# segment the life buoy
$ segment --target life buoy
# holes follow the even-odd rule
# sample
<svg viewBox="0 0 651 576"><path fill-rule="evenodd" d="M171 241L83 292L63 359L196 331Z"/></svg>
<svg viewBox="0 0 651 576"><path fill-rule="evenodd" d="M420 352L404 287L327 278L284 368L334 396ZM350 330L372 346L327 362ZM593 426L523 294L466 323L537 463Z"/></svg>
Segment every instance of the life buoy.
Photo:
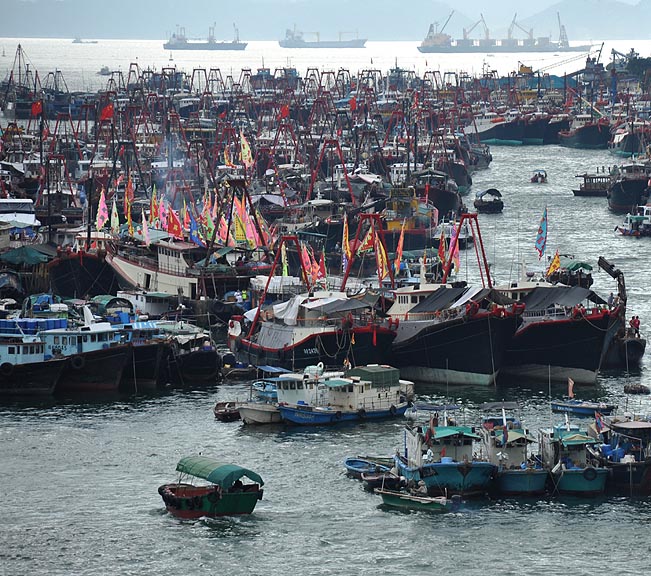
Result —
<svg viewBox="0 0 651 576"><path fill-rule="evenodd" d="M85 366L85 359L83 356L79 355L75 355L70 359L71 367L75 370L80 370L84 368Z"/></svg>
<svg viewBox="0 0 651 576"><path fill-rule="evenodd" d="M216 491L209 494L207 496L208 501L212 504L214 504L218 503L221 499L221 493Z"/></svg>
<svg viewBox="0 0 651 576"><path fill-rule="evenodd" d="M322 373L324 369L324 364L321 360L317 365L317 369Z"/></svg>
<svg viewBox="0 0 651 576"><path fill-rule="evenodd" d="M14 367L14 365L8 362L7 362L0 364L0 374L4 376L9 376L13 373Z"/></svg>
<svg viewBox="0 0 651 576"><path fill-rule="evenodd" d="M391 415L395 416L397 410L395 405L391 405L389 411Z"/></svg>
<svg viewBox="0 0 651 576"><path fill-rule="evenodd" d="M583 476L586 481L592 481L596 479L597 477L597 472L595 468L591 467L586 467L583 472Z"/></svg>
<svg viewBox="0 0 651 576"><path fill-rule="evenodd" d="M521 314L524 312L525 308L525 304L523 303L514 303L512 307L513 313L516 314Z"/></svg>

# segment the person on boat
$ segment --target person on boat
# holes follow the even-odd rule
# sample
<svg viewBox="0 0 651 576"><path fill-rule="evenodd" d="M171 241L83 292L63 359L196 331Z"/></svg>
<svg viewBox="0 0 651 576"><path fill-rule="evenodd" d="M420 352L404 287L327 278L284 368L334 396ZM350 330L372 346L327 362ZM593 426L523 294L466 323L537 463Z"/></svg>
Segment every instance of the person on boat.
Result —
<svg viewBox="0 0 651 576"><path fill-rule="evenodd" d="M416 491L418 495L427 496L428 494L428 490L426 485L424 481L420 480L418 483L418 487Z"/></svg>
<svg viewBox="0 0 651 576"><path fill-rule="evenodd" d="M613 292L610 292L610 294L608 298L608 304L609 308L612 308L614 304L614 300L615 298Z"/></svg>
<svg viewBox="0 0 651 576"><path fill-rule="evenodd" d="M633 316L633 317L630 322L630 324L636 338L640 338L640 323L639 316Z"/></svg>

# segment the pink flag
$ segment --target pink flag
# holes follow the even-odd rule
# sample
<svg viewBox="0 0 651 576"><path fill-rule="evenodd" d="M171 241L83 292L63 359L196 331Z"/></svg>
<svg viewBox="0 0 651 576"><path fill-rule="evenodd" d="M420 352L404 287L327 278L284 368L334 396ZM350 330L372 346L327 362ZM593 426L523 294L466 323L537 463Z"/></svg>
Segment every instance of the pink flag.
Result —
<svg viewBox="0 0 651 576"><path fill-rule="evenodd" d="M150 240L148 230L148 224L145 213L143 207L142 212L142 234L144 243L148 246L150 244Z"/></svg>
<svg viewBox="0 0 651 576"><path fill-rule="evenodd" d="M104 189L102 188L98 205L96 219L96 229L99 231L109 219L108 209L107 207Z"/></svg>

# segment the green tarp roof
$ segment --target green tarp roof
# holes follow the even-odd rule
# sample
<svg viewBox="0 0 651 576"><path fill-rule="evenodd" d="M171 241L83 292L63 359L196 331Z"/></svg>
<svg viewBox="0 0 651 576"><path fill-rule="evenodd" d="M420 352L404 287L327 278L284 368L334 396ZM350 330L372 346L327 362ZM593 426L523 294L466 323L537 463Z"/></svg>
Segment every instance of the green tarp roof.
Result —
<svg viewBox="0 0 651 576"><path fill-rule="evenodd" d="M569 434L561 438L561 442L564 446L579 445L589 444L593 444L599 441L586 435L581 433L575 433L573 434Z"/></svg>
<svg viewBox="0 0 651 576"><path fill-rule="evenodd" d="M237 465L222 463L208 457L202 456L189 456L181 459L177 465L176 471L196 477L204 479L225 489L230 488L239 478L246 477L262 486L265 483L257 473Z"/></svg>
<svg viewBox="0 0 651 576"><path fill-rule="evenodd" d="M16 265L20 264L35 265L41 263L47 262L51 259L45 255L31 247L27 246L23 246L4 253L0 256L0 261Z"/></svg>
<svg viewBox="0 0 651 576"><path fill-rule="evenodd" d="M439 440L448 437L459 435L470 438L477 439L481 438L476 434L472 433L470 427L458 426L448 426L446 427L435 427L435 433L432 439Z"/></svg>

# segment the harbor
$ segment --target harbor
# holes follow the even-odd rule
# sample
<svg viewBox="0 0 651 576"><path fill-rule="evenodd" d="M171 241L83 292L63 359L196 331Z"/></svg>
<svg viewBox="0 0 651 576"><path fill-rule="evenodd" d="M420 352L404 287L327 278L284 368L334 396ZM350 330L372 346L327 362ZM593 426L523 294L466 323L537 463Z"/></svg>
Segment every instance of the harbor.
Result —
<svg viewBox="0 0 651 576"><path fill-rule="evenodd" d="M352 75L270 63L281 47L247 71L204 68L214 82L209 106L192 86L201 57L175 54L171 63L157 41L159 67L139 55L136 80L151 95L144 99L128 88L129 64L124 65L124 101L105 90L107 77L95 77L99 55L75 79L102 83L76 112L54 112L52 99L42 100L49 115L23 106L26 118L0 117L3 135L14 121L33 142L32 157L38 159L41 134L48 180L34 196L35 209L21 227L12 216L11 250L54 241L48 257L60 265L61 303L52 294L54 265L45 280L18 267L30 308L4 309L0 333L22 338L58 370L59 389L0 395L3 475L14 488L0 535L8 573L58 572L177 573L192 565L208 573L217 565L230 574L271 573L423 573L435 568L473 574L475 562L525 574L540 573L533 550L550 566L573 564L580 574L594 569L594 559L566 547L567 533L586 532L594 549L611 548L609 562L641 571L644 561L611 544L623 524L631 528L627 548L643 546L649 491L634 488L621 471L633 470L632 452L613 458L620 444L602 436L601 408L639 417L624 436L635 436L651 414L649 395L624 392L649 385L646 342L651 314L651 261L644 237L618 231L626 217L604 194L574 194L577 174L597 174L612 184L628 163L609 149L513 141L515 132L480 136L488 111L477 108L467 131L476 147L454 144L459 155L478 153L476 165L462 177L438 150L460 125L442 129L452 91L429 74L392 61L374 77L350 59ZM420 499L408 513L394 494L380 496L346 474L346 458L382 458L404 478L403 493ZM246 505L232 504L223 496L234 483L221 477L214 492L178 490L173 469L205 479L226 462L240 466L256 484ZM217 414L249 402L264 367L278 369L268 380L277 384L278 419L264 426ZM443 488L441 466L466 467L477 456L492 482L482 487ZM98 372L111 377L111 386L78 377L102 350L124 355L118 376L115 355ZM523 495L499 470L544 471L546 483ZM499 190L500 210L475 211L472 199L487 190ZM583 78L594 70L585 54L571 66L583 72L572 93L591 98ZM136 350L147 342L157 369L138 371ZM528 334L540 328L555 330L533 344L546 344L530 362ZM152 94L177 78L182 88L175 98ZM29 189L23 177L5 177L6 193ZM578 489L563 482L574 473L599 488ZM57 205L66 188L87 206ZM439 329L459 335L454 347L432 336ZM522 108L503 101L499 121L517 123L508 112ZM572 413L568 395L583 400L587 414ZM432 110L440 112L440 143L433 137ZM436 181L456 182L426 202ZM421 58L414 42L401 49L405 59ZM434 162L441 173L408 180ZM104 284L87 312L87 296L97 282ZM24 242L29 226L35 226L42 242ZM2 153L14 153L19 137L6 138ZM70 276L87 265L95 282ZM458 496L451 507L425 498ZM551 290L553 274L572 285ZM381 183L386 184L386 202L376 211ZM473 99L472 81L457 92ZM509 95L496 81L492 98ZM454 254L465 224L471 232ZM562 82L544 94L564 95ZM256 49L253 41L231 61ZM428 494L413 495L422 479ZM121 322L109 322L108 303ZM543 171L546 181L533 181L532 174ZM34 313L47 302L48 317ZM533 92L523 79L522 95Z"/></svg>

